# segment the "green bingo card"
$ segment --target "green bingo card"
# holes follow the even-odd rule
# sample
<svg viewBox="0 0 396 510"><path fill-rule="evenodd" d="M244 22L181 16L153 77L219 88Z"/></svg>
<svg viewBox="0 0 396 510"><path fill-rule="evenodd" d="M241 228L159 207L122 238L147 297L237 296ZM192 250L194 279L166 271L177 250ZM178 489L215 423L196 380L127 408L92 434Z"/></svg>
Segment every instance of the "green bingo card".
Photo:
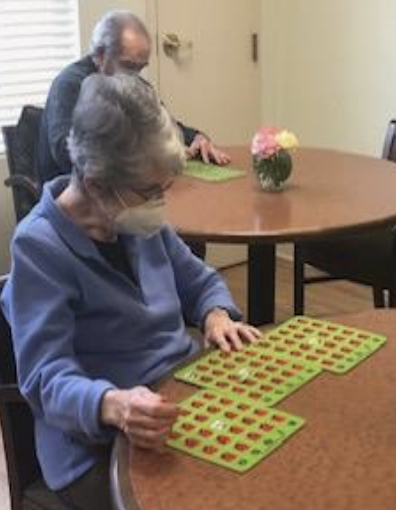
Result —
<svg viewBox="0 0 396 510"><path fill-rule="evenodd" d="M200 161L194 160L190 160L187 164L186 170L184 171L184 175L201 179L207 181L217 182L226 181L244 175L245 173L244 171L230 166L220 166L209 163L209 164L204 163Z"/></svg>
<svg viewBox="0 0 396 510"><path fill-rule="evenodd" d="M285 442L288 438L302 427L305 421L301 418L272 408L268 408L256 402L249 402L218 392L210 390L201 390L182 402L180 406L180 414L174 426L167 444L171 447L182 451L199 458L225 467L238 472L244 472L252 467Z"/></svg>
<svg viewBox="0 0 396 510"><path fill-rule="evenodd" d="M249 345L242 350L225 353L217 349L175 372L175 378L182 381L204 388L208 388L241 398L262 402L266 405L271 406L283 399L316 376L321 372L321 368L306 361L296 360L282 356L275 352L265 349L259 344Z"/></svg>
<svg viewBox="0 0 396 510"><path fill-rule="evenodd" d="M296 362L309 362L330 372L341 374L350 370L377 350L386 343L386 336L350 327L324 320L314 319L304 316L296 316L266 334L260 343L260 347L265 350L269 349Z"/></svg>

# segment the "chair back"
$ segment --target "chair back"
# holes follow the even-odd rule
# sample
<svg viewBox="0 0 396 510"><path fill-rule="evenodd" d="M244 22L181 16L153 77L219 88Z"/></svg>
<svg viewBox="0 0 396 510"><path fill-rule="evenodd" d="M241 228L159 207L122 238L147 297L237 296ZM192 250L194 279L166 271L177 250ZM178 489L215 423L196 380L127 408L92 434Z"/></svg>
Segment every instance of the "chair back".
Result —
<svg viewBox="0 0 396 510"><path fill-rule="evenodd" d="M388 125L383 148L382 157L385 159L396 162L396 120L391 120Z"/></svg>
<svg viewBox="0 0 396 510"><path fill-rule="evenodd" d="M17 221L19 221L26 215L39 199L40 193L40 184L36 169L36 155L42 112L42 108L31 106L26 106L23 108L17 126L3 126L2 131L5 144L9 172L9 176L5 181L5 185L12 188L15 212Z"/></svg>
<svg viewBox="0 0 396 510"><path fill-rule="evenodd" d="M22 510L22 504L24 493L26 488L41 477L41 471L35 454L34 437L34 426L32 414L28 405L18 390L14 354L9 326L0 308L0 420L8 475L12 510ZM4 276L0 281L0 294L6 280Z"/></svg>

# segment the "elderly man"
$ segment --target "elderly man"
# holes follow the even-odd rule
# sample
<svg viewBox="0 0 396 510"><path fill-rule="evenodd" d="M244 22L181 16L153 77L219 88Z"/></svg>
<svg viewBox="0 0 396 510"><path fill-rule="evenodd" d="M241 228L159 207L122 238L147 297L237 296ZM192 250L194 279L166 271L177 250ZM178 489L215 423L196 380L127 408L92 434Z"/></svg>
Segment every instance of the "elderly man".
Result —
<svg viewBox="0 0 396 510"><path fill-rule="evenodd" d="M88 76L94 73L102 73L110 75L116 72L133 73L139 73L149 62L151 47L150 35L142 22L135 16L127 11L112 11L104 16L98 23L93 31L90 54L65 68L54 81L51 87L43 116L40 134L37 167L42 183L60 174L71 172L71 164L66 145L66 140L70 130L72 113L76 104L82 82ZM229 157L217 148L213 144L207 136L197 130L178 122L182 131L188 157L201 156L204 161L211 160L218 164L223 165L229 163Z"/></svg>
<svg viewBox="0 0 396 510"><path fill-rule="evenodd" d="M149 33L144 25L138 18L128 11L112 11L105 15L98 23L94 29L91 42L91 53L87 56L65 68L54 81L51 87L42 119L37 159L37 170L42 184L58 175L71 172L71 163L66 144L66 140L70 130L72 113L76 104L82 82L88 76L95 73L102 73L110 76L116 72L131 73L139 73L148 64L151 50L151 41ZM229 156L217 148L207 136L195 129L177 122L183 133L184 143L187 147L187 157L191 158L199 156L206 162L210 160L220 165L224 165L230 162ZM205 258L206 248L205 243L189 242L190 247L194 254L201 258Z"/></svg>

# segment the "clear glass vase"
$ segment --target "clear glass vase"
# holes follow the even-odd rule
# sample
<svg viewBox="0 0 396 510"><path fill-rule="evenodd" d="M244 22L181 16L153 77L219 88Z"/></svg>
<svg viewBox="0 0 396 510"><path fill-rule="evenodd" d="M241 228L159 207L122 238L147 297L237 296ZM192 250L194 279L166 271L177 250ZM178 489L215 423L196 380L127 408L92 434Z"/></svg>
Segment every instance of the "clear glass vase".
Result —
<svg viewBox="0 0 396 510"><path fill-rule="evenodd" d="M283 189L285 183L291 174L292 168L292 160L290 154L285 150L282 149L269 158L257 159L256 157L253 161L253 166L262 189L268 191L279 191Z"/></svg>
<svg viewBox="0 0 396 510"><path fill-rule="evenodd" d="M271 175L264 176L260 174L259 173L258 178L259 182L262 189L266 191L273 191L271 192L281 191L284 187L284 185L286 181L276 181Z"/></svg>

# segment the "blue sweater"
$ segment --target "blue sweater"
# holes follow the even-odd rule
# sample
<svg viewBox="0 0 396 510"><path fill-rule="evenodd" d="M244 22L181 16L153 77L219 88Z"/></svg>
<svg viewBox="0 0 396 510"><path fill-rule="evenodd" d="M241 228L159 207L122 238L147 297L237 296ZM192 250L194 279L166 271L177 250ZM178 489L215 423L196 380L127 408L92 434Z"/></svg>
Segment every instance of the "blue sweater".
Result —
<svg viewBox="0 0 396 510"><path fill-rule="evenodd" d="M217 306L227 309L235 319L240 316L225 285L217 273L195 257L170 227L164 227L159 234L147 239L125 236L126 251L131 261L139 286L116 270L101 256L95 245L80 228L64 215L54 200L68 184L68 177L60 177L45 186L41 201L18 226L12 244L12 270L1 297L4 311L12 329L20 389L33 410L36 428L36 449L45 480L52 489L59 489L69 484L90 468L96 460L97 445L110 443L115 431L101 424L99 418L101 398L106 390L113 387L125 388L153 383L179 363L197 351L197 346L186 330L184 319L200 326L209 310Z"/></svg>

